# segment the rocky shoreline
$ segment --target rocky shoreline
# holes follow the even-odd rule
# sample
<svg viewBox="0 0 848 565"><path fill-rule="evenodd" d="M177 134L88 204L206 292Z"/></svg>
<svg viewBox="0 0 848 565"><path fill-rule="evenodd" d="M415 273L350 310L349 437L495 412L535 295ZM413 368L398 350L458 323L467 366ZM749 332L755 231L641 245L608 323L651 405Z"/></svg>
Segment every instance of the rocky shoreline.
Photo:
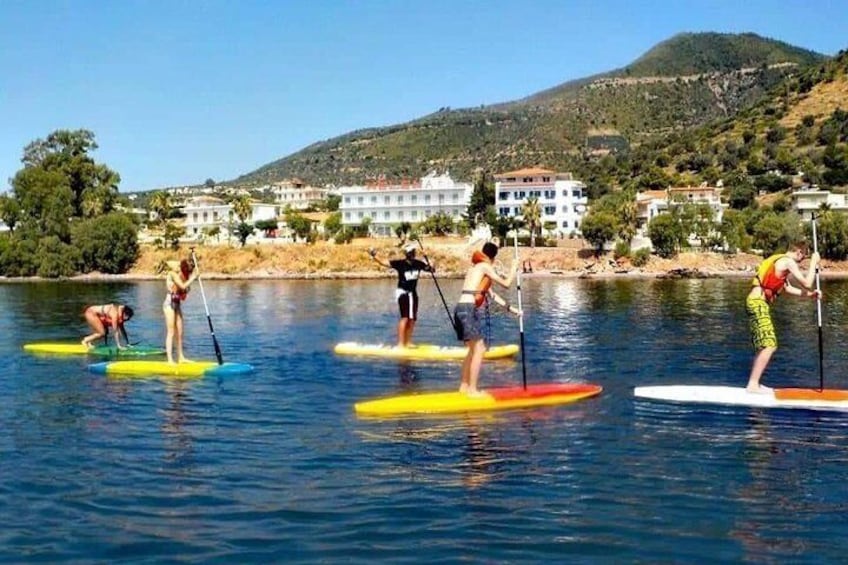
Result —
<svg viewBox="0 0 848 565"><path fill-rule="evenodd" d="M200 247L196 250L203 278L209 280L359 280L395 278L394 270L380 268L369 256L368 249L374 246L382 259L401 257L397 244L391 240L364 239L349 245L335 245L330 243L251 246L240 248L221 246ZM651 256L647 264L637 267L625 258L614 259L611 252L598 257L583 246L573 245L545 248L518 248L518 254L523 278L559 278L610 279L617 278L696 279L738 277L751 277L762 259L759 255L739 253L734 255L705 252L682 252L672 259ZM190 256L188 248L168 251L144 246L137 262L129 272L115 275L93 272L63 279L45 279L38 277L0 277L0 283L12 283L60 280L83 282L156 280L163 278L156 268L164 261ZM461 239L428 240L426 249L427 259L437 267L437 277L445 279L462 278L470 261L469 246ZM848 278L848 262L823 261L821 278ZM514 256L514 249L497 257L502 271L506 269Z"/></svg>

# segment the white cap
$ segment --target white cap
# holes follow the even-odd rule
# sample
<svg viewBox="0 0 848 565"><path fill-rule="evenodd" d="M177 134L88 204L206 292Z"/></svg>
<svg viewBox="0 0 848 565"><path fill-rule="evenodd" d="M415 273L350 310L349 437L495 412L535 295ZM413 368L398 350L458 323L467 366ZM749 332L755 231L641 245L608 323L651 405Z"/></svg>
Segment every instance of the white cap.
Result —
<svg viewBox="0 0 848 565"><path fill-rule="evenodd" d="M405 253L409 254L410 253L414 252L416 250L416 246L415 245L410 243L410 244L405 245L403 249Z"/></svg>

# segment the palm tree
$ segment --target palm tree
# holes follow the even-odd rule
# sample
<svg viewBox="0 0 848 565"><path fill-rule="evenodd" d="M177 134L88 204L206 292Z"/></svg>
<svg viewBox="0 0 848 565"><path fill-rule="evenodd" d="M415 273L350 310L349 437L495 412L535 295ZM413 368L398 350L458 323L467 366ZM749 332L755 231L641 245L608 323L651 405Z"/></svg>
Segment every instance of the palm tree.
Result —
<svg viewBox="0 0 848 565"><path fill-rule="evenodd" d="M171 197L168 192L160 190L154 193L151 197L149 205L150 210L156 214L158 223L164 223L169 218L172 207Z"/></svg>
<svg viewBox="0 0 848 565"><path fill-rule="evenodd" d="M246 223L252 213L251 199L246 195L241 195L233 200L232 205L234 213L242 223Z"/></svg>
<svg viewBox="0 0 848 565"><path fill-rule="evenodd" d="M524 221L530 231L531 241L531 248L535 247L535 235L536 229L540 227L541 223L541 207L537 197L531 197L526 200L522 206L522 213Z"/></svg>

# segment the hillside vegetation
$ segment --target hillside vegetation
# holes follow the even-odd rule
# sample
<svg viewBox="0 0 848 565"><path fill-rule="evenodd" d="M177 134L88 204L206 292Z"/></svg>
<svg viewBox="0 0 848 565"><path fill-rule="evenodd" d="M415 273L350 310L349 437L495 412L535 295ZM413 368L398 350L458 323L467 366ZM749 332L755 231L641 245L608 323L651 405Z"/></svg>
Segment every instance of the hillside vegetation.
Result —
<svg viewBox="0 0 848 565"><path fill-rule="evenodd" d="M621 151L663 135L684 130L731 116L761 100L765 93L824 59L822 55L751 34L680 34L654 47L626 68L564 84L517 101L486 107L441 111L404 124L356 131L312 145L235 180L240 183L262 183L297 177L315 184L351 184L382 176L389 178L417 177L434 168L447 169L458 178L469 178L475 169L498 172L535 164L587 174L587 167L611 148Z"/></svg>

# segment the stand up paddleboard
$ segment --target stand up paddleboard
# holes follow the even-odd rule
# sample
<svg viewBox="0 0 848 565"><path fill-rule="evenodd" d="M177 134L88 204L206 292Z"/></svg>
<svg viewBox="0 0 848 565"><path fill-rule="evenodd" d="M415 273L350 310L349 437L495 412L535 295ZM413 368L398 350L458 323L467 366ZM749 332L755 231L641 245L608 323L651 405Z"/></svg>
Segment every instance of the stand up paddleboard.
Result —
<svg viewBox="0 0 848 565"><path fill-rule="evenodd" d="M227 363L219 364L213 361L195 361L173 364L163 361L141 360L120 361L102 362L89 365L89 369L92 373L114 375L158 375L191 377L204 376L234 376L252 373L254 369L252 365L240 363Z"/></svg>
<svg viewBox="0 0 848 565"><path fill-rule="evenodd" d="M41 342L37 343L24 344L23 349L28 352L37 354L54 355L87 355L103 357L139 357L161 355L165 354L164 348L145 345L137 345L122 349L119 349L115 346L98 346L90 349L80 343Z"/></svg>
<svg viewBox="0 0 848 565"><path fill-rule="evenodd" d="M665 402L712 404L772 408L797 408L813 410L848 411L848 390L827 389L779 388L764 394L747 392L743 387L680 385L654 386L635 387L634 392L635 397Z"/></svg>
<svg viewBox="0 0 848 565"><path fill-rule="evenodd" d="M410 347L399 347L395 345L381 344L367 344L355 342L343 342L336 345L334 349L335 354L343 355L383 357L386 358L422 360L460 360L464 358L468 351L466 347L456 346L440 346L428 344L421 344ZM508 358L516 355L519 350L519 346L515 344L506 344L491 347L484 353L484 359L490 360Z"/></svg>
<svg viewBox="0 0 848 565"><path fill-rule="evenodd" d="M521 386L491 388L484 391L482 396L473 398L461 392L449 392L427 393L398 396L356 403L354 407L356 414L364 416L395 416L409 414L434 414L501 410L571 403L600 394L603 390L601 386L590 384L572 384L552 383L528 385L526 389Z"/></svg>

